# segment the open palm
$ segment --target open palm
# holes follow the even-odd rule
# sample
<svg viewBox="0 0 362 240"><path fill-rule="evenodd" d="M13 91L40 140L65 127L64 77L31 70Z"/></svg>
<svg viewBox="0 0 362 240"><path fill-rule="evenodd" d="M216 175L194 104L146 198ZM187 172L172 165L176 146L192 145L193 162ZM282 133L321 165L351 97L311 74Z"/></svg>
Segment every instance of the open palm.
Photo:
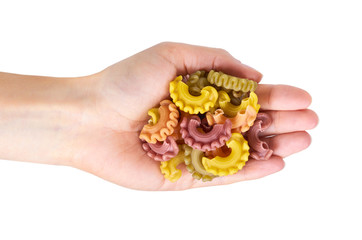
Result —
<svg viewBox="0 0 362 240"><path fill-rule="evenodd" d="M266 85L260 84L256 92L258 96L262 111L267 111L272 117L273 123L269 129L263 133L265 137L272 136L265 139L275 154L267 161L249 160L243 169L234 175L216 178L206 183L192 178L191 174L187 173L185 167L181 167L183 173L181 178L176 182L172 183L164 179L159 167L160 163L148 157L142 148L139 136L140 131L148 119L147 112L150 108L158 106L159 102L169 96L169 83L178 75L190 74L198 70L208 70L215 69L236 76L251 79L259 82L262 76L259 72L241 63L224 50L176 43L161 43L111 66L98 74L99 78L98 96L92 107L96 117L87 121L88 135L77 154L77 167L120 185L131 188L145 190L181 190L195 187L225 184L259 178L281 170L284 165L283 158L308 147L310 143L310 135L304 131L316 126L318 119L313 111L306 109L311 104L311 98L308 93L303 90L291 86L281 85Z"/></svg>

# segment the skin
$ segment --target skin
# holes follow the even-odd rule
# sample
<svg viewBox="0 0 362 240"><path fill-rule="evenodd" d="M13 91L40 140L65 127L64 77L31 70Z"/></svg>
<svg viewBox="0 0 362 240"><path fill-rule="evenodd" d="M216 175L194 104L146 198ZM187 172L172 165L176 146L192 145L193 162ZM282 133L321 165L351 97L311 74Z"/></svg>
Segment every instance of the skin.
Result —
<svg viewBox="0 0 362 240"><path fill-rule="evenodd" d="M236 76L251 79L259 82L262 76L258 71L240 62L224 50L183 44L166 42L154 46L117 63L98 73L89 76L73 78L57 78L0 73L0 148L0 158L3 159L70 166L89 172L106 180L128 188L143 190L183 190L191 188L225 184L260 178L279 171L284 167L283 158L307 148L312 140L306 130L314 128L318 122L317 114L307 108L311 103L311 96L304 90L284 85L266 85L260 84L256 92L258 96L262 111L270 113L273 119L273 125L262 135L274 151L274 155L267 161L249 160L244 168L235 175L217 178L207 183L196 180L182 167L183 175L175 184L165 180L159 169L159 163L149 158L143 150L138 136L141 129L148 119L147 112L150 108L158 106L159 102L167 97L169 82L179 75L189 74L201 69L207 71L214 69Z"/></svg>

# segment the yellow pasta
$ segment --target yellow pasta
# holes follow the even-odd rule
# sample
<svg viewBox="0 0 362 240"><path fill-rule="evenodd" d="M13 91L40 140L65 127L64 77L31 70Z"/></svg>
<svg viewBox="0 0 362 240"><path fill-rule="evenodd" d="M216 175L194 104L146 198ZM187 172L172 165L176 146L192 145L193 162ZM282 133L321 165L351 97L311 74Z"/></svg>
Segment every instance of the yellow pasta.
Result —
<svg viewBox="0 0 362 240"><path fill-rule="evenodd" d="M170 83L170 95L174 102L176 106L180 108L181 111L187 112L191 114L196 114L200 113L202 114L206 112L215 105L218 97L218 94L215 88L208 86L204 87L201 91L201 96L194 96L189 93L189 88L182 80L182 76L180 76Z"/></svg>
<svg viewBox="0 0 362 240"><path fill-rule="evenodd" d="M230 102L230 98L228 94L224 91L219 91L218 106L223 110L224 114L228 116L229 117L235 117L239 112L244 111L246 110L247 106L251 106L258 112L260 108L260 104L259 106L258 101L257 95L253 92L251 92L249 97L242 100L240 104L241 105L235 105Z"/></svg>
<svg viewBox="0 0 362 240"><path fill-rule="evenodd" d="M245 164L248 160L249 154L249 146L247 141L243 137L240 133L233 133L231 137L226 144L228 148L231 148L231 153L227 157L223 157L217 156L211 159L204 157L202 159L202 163L206 171L213 174L218 176L222 176L231 175L242 169Z"/></svg>
<svg viewBox="0 0 362 240"><path fill-rule="evenodd" d="M149 121L147 122L150 124L156 124L159 120L160 116L158 110L158 108L152 108L148 111L148 115L151 117Z"/></svg>
<svg viewBox="0 0 362 240"><path fill-rule="evenodd" d="M176 182L181 176L183 172L179 169L177 169L177 166L183 163L184 163L185 157L189 156L191 154L192 148L185 144L184 144L180 146L179 145L180 150L178 154L173 158L168 161L162 161L160 167L161 171L165 178L172 182Z"/></svg>

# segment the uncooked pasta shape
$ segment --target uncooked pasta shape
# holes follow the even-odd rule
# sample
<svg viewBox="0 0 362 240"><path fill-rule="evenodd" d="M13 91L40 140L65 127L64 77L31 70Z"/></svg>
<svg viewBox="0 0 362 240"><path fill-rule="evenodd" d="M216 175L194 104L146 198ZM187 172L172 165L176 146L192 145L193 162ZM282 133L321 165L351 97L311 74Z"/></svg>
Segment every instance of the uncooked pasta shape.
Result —
<svg viewBox="0 0 362 240"><path fill-rule="evenodd" d="M243 78L239 78L225 74L221 72L216 72L212 69L208 74L207 79L211 84L215 84L216 86L223 87L226 89L231 89L235 91L252 92L257 88L257 82L247 79Z"/></svg>
<svg viewBox="0 0 362 240"><path fill-rule="evenodd" d="M158 110L158 108L152 108L148 111L148 115L151 117L148 122L149 124L153 125L157 123L160 117Z"/></svg>
<svg viewBox="0 0 362 240"><path fill-rule="evenodd" d="M147 142L151 143L155 143L158 141L163 141L175 131L173 130L177 127L178 121L179 113L176 106L169 100L164 100L159 104L161 105L158 110L159 118L156 124L150 123L144 126L140 134L139 138Z"/></svg>
<svg viewBox="0 0 362 240"><path fill-rule="evenodd" d="M246 137L247 137L249 143L250 149L250 157L257 160L267 160L272 156L273 152L269 147L267 143L259 138L260 133L266 130L271 124L271 118L268 114L264 113L259 113L256 119L254 124L247 133Z"/></svg>
<svg viewBox="0 0 362 240"><path fill-rule="evenodd" d="M143 128L139 136L143 148L147 156L160 163L160 169L165 179L175 183L182 175L180 164L186 163L186 168L193 178L206 182L220 176L232 175L241 170L249 159L265 160L269 158L273 152L265 141L260 140L260 133L270 126L271 119L267 114L259 113L260 106L255 91L258 84L254 81L247 79L235 77L212 70L208 72L201 70L189 75L176 77L169 85L170 100L162 100L158 108L153 108L148 111L149 121Z"/></svg>
<svg viewBox="0 0 362 240"><path fill-rule="evenodd" d="M226 141L230 138L231 134L231 122L228 118L223 124L217 124L213 125L213 129L206 133L202 132L200 128L201 126L201 121L198 116L194 115L195 116L183 117L180 124L180 131L185 142L188 145L195 149L198 149L204 151L210 151L220 147L225 144Z"/></svg>
<svg viewBox="0 0 362 240"><path fill-rule="evenodd" d="M187 157L189 158L185 158L185 162L187 170L192 174L193 178L204 181L204 182L209 181L216 177L216 176L206 171L203 165L202 164L202 159L204 156L204 152L196 149L193 149L190 156Z"/></svg>
<svg viewBox="0 0 362 240"><path fill-rule="evenodd" d="M253 92L251 92L249 97L242 100L240 104L239 105L235 105L230 102L230 98L228 94L224 91L219 91L218 106L223 110L224 114L228 117L232 117L236 116L239 112L244 111L246 110L247 106L251 106L258 112L260 108L260 104L259 106L258 101L257 95Z"/></svg>
<svg viewBox="0 0 362 240"><path fill-rule="evenodd" d="M230 120L232 124L232 132L245 132L249 130L250 126L252 126L253 125L257 115L257 113L253 107L248 105L244 113L243 111L242 111L238 113L235 117L231 118L226 117L222 109L217 109L214 114L208 113L206 114L206 118L208 122L209 125L219 124L223 124L228 120Z"/></svg>
<svg viewBox="0 0 362 240"><path fill-rule="evenodd" d="M240 133L233 133L230 139L226 143L227 147L231 149L231 153L225 157L221 157L217 156L211 159L204 157L202 159L202 163L206 171L213 174L218 176L222 176L231 175L242 169L245 164L248 160L249 152L249 148L248 143L243 137Z"/></svg>
<svg viewBox="0 0 362 240"><path fill-rule="evenodd" d="M208 86L204 87L201 91L201 96L194 96L189 93L189 88L182 80L182 76L180 76L170 83L170 95L177 107L179 107L181 111L187 112L191 114L196 114L200 113L202 114L206 112L215 105L218 97L218 94L215 88Z"/></svg>
<svg viewBox="0 0 362 240"><path fill-rule="evenodd" d="M172 182L176 182L181 176L182 175L182 171L176 167L183 163L184 163L185 157L189 156L191 154L192 148L186 145L187 144L182 144L184 145L179 146L180 150L177 156L176 156L168 161L162 161L160 167L161 171L165 178Z"/></svg>
<svg viewBox="0 0 362 240"><path fill-rule="evenodd" d="M161 142L156 142L155 144L149 143L146 142L142 144L143 149L146 151L147 155L157 161L167 161L174 157L178 154L179 150L178 146L174 138L170 136L168 136L165 141Z"/></svg>
<svg viewBox="0 0 362 240"><path fill-rule="evenodd" d="M192 74L191 74L186 83L189 87L189 91L192 95L197 96L199 96L201 91L204 87L212 85L207 81L207 73L204 71L198 71Z"/></svg>

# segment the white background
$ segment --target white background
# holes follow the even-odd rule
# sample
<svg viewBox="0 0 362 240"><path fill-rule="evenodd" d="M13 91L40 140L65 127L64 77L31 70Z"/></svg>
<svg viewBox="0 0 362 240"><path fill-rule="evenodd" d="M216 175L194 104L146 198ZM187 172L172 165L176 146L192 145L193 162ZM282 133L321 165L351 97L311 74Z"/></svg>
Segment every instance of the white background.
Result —
<svg viewBox="0 0 362 240"><path fill-rule="evenodd" d="M174 41L223 48L245 63L264 73L263 83L289 84L305 89L311 93L313 100L311 108L319 114L320 121L318 127L310 132L313 142L308 150L286 158L286 167L280 172L262 179L225 186L206 188L177 192L145 192L125 189L86 173L72 168L0 160L0 239L230 239L332 239L362 239L362 208L361 185L362 181L361 130L361 113L362 10L357 1L240 1L237 6L235 1L121 1L10 1L0 1L0 71L28 74L56 76L79 76L94 73L122 59L162 41Z"/></svg>

